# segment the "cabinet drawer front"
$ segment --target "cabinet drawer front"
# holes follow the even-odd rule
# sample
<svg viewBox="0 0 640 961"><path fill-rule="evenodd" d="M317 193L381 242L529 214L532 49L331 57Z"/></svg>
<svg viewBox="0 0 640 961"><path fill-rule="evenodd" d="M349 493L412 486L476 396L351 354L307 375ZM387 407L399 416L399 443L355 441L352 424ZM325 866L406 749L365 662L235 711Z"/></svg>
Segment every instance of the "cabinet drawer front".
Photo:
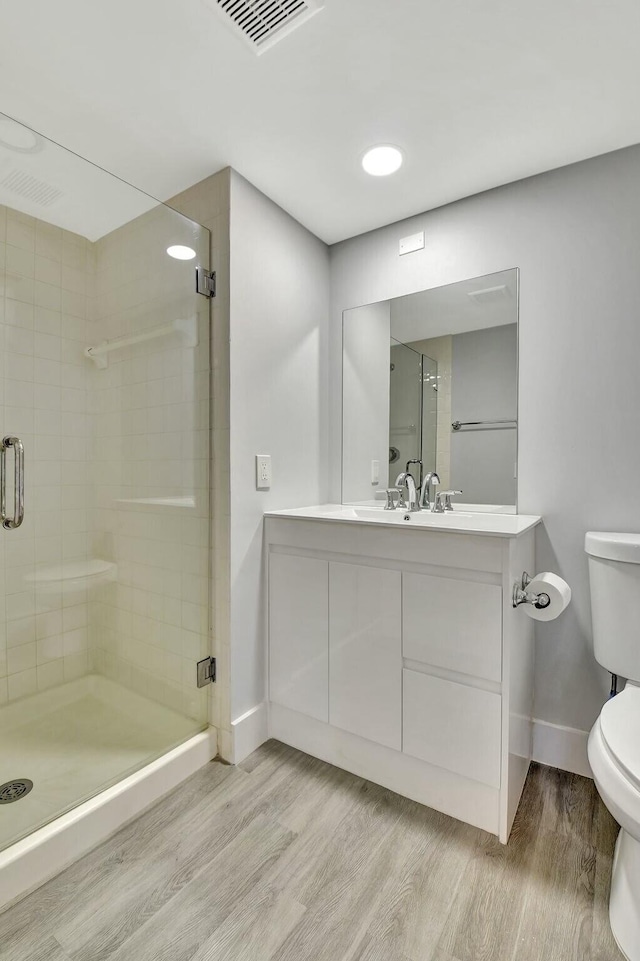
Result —
<svg viewBox="0 0 640 961"><path fill-rule="evenodd" d="M269 563L269 678L270 700L322 721L328 722L328 562L321 560L291 555L271 553Z"/></svg>
<svg viewBox="0 0 640 961"><path fill-rule="evenodd" d="M401 574L396 571L332 562L330 566L329 586L330 596L330 641L329 720L331 724L396 750L401 750L402 698L401 591Z"/></svg>
<svg viewBox="0 0 640 961"><path fill-rule="evenodd" d="M403 655L408 659L494 681L501 681L502 621L502 588L496 585L421 574L403 573Z"/></svg>
<svg viewBox="0 0 640 961"><path fill-rule="evenodd" d="M410 670L404 670L403 752L433 764L496 788L500 787L501 723L501 698L499 694L485 691Z"/></svg>

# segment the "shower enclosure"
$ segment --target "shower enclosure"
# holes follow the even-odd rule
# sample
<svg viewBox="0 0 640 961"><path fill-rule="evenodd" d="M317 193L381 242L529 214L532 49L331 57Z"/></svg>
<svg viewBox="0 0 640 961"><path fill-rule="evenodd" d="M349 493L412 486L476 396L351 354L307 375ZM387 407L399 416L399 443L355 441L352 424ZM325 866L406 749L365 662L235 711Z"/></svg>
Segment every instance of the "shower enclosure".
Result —
<svg viewBox="0 0 640 961"><path fill-rule="evenodd" d="M196 268L209 268L209 233L203 227L0 114L0 339L2 388L0 414L1 513L0 546L0 851L207 728L207 688L197 686L197 663L209 655L209 534L210 300L196 291Z"/></svg>
<svg viewBox="0 0 640 961"><path fill-rule="evenodd" d="M436 466L437 406L437 362L412 347L392 339L390 347L389 414L389 486L393 487L397 476L409 460L418 460L422 462L422 471L418 470L415 477L417 484L421 482L423 472L434 471Z"/></svg>

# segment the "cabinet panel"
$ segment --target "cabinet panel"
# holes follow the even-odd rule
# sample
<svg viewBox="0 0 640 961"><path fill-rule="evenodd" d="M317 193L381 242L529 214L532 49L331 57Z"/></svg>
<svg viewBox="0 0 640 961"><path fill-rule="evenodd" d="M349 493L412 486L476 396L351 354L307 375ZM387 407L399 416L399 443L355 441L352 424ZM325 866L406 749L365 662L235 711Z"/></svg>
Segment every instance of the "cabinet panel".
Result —
<svg viewBox="0 0 640 961"><path fill-rule="evenodd" d="M501 586L436 576L408 573L403 573L403 652L405 658L495 681L501 681L502 639L502 591Z"/></svg>
<svg viewBox="0 0 640 961"><path fill-rule="evenodd" d="M401 588L401 572L341 563L331 563L329 579L330 612L329 647L330 651L329 700L329 719L331 724L391 748L401 750L402 700Z"/></svg>
<svg viewBox="0 0 640 961"><path fill-rule="evenodd" d="M269 620L270 700L322 721L328 721L328 562L313 558L272 553L269 562Z"/></svg>
<svg viewBox="0 0 640 961"><path fill-rule="evenodd" d="M496 788L500 786L501 730L501 698L499 694L485 691L410 670L404 670L403 752Z"/></svg>

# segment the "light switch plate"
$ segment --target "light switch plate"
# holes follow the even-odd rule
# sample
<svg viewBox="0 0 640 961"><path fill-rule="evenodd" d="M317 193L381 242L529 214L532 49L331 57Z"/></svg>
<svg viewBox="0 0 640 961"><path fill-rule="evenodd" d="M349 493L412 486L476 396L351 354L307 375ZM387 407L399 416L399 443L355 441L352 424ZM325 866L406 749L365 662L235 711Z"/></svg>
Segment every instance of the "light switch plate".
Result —
<svg viewBox="0 0 640 961"><path fill-rule="evenodd" d="M402 238L399 243L399 255L402 255L422 249L425 247L425 240L424 231Z"/></svg>
<svg viewBox="0 0 640 961"><path fill-rule="evenodd" d="M266 490L270 489L272 480L271 456L264 454L256 454L256 490Z"/></svg>

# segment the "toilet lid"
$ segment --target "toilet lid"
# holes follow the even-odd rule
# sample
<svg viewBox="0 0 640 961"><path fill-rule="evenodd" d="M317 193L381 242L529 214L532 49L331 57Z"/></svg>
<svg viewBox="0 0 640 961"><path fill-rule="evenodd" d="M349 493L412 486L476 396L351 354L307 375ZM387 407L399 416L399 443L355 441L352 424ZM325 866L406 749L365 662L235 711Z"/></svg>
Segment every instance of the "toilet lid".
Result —
<svg viewBox="0 0 640 961"><path fill-rule="evenodd" d="M640 787L640 688L628 685L622 692L608 701L601 710L600 723L603 738L611 754L626 775Z"/></svg>

